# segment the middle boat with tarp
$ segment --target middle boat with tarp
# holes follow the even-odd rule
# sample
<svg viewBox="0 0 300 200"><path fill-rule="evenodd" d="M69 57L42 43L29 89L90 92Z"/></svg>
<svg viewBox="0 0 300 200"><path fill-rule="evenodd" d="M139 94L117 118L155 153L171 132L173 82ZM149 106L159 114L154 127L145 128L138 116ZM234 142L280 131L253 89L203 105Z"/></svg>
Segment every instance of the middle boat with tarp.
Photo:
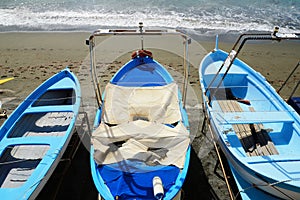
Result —
<svg viewBox="0 0 300 200"><path fill-rule="evenodd" d="M144 48L144 43L148 42L153 45L152 41L155 37L169 35L179 37L182 45L188 45L188 37L180 32L164 30L144 30L141 23L138 30L96 30L87 41L90 48L91 71L98 105L91 142L90 162L93 180L98 191L100 199L171 199L178 198L187 173L190 157L190 139L188 117L182 99L186 94L186 79L183 85L183 93L181 93L179 87L171 75L162 64L154 60L152 53ZM121 40L114 39L107 43L112 46L111 41L120 45L120 49L124 48L120 43L130 44L140 44L138 49L133 49L132 58L117 71L106 85L102 94L98 75L96 71L100 68L95 50L97 49L96 38L104 38L115 37L121 37ZM105 42L100 39L100 47L105 47ZM129 43L124 41L129 38ZM106 76L109 73L105 71Z"/></svg>

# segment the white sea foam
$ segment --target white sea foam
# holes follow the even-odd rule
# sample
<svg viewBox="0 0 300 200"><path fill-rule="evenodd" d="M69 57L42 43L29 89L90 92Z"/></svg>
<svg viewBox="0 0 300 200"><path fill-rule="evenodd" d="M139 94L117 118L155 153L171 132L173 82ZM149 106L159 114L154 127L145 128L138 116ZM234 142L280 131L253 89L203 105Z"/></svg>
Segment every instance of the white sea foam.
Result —
<svg viewBox="0 0 300 200"><path fill-rule="evenodd" d="M25 2L17 5L10 4L0 5L0 31L44 30L48 31L57 30L93 30L94 28L113 27L136 27L138 22L142 21L148 27L152 26L157 27L180 28L192 31L196 34L210 34L232 32L259 31L271 31L275 25L281 27L281 31L288 32L300 32L300 3L284 6L284 4L278 5L272 5L266 4L265 8L260 6L264 5L258 1L254 1L254 4L243 5L242 3L236 3L232 2L228 5L220 4L216 8L216 4L221 2L216 0L205 3L201 0L196 1L190 0L185 3L175 1L172 5L162 1L149 1L137 4L137 3L130 7L124 2L113 1L106 2L99 0L93 0L94 4L84 4L85 0L76 0L77 4L66 1L56 0L57 2L51 4L43 1L27 0L19 0Z"/></svg>

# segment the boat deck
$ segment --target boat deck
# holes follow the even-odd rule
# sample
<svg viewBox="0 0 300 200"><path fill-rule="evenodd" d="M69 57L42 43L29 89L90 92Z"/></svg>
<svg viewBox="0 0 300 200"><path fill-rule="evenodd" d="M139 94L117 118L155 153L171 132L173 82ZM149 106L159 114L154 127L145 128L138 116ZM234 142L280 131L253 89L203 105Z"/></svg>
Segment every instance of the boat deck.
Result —
<svg viewBox="0 0 300 200"><path fill-rule="evenodd" d="M1 170L0 181L1 188L15 188L20 187L27 181L49 149L49 145L18 145L12 146L7 148L4 152L0 160L1 166ZM37 184L40 180L36 180ZM38 178L43 178L42 176Z"/></svg>
<svg viewBox="0 0 300 200"><path fill-rule="evenodd" d="M47 113L31 113L25 114L12 130L5 140L7 145L0 158L0 169L1 173L0 178L0 188L14 188L21 187L27 181L47 153L50 157L52 152L56 154L59 149L56 149L61 139L65 134L74 115L74 112L49 112ZM55 144L56 148L53 148L49 153L50 147Z"/></svg>
<svg viewBox="0 0 300 200"><path fill-rule="evenodd" d="M64 136L69 125L74 115L74 113L65 111L66 112L53 112L29 113L24 115L12 130L9 135L8 138L26 137L33 136L38 136L59 137Z"/></svg>
<svg viewBox="0 0 300 200"><path fill-rule="evenodd" d="M231 124L242 145L248 157L249 156L253 156L274 155L279 154L274 144L268 134L267 130L265 130L262 124L258 123L251 123L247 124ZM244 112L237 101L233 100L219 100L218 103L220 106L223 112ZM249 107L249 111L254 112L255 112L254 108L253 107Z"/></svg>

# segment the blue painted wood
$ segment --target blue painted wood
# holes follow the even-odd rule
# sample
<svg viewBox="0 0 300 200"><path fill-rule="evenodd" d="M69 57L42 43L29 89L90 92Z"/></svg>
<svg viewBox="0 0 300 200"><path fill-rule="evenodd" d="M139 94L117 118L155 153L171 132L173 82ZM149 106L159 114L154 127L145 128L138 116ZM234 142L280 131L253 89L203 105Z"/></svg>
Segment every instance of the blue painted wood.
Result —
<svg viewBox="0 0 300 200"><path fill-rule="evenodd" d="M287 102L295 109L298 114L300 114L300 97L291 97Z"/></svg>
<svg viewBox="0 0 300 200"><path fill-rule="evenodd" d="M199 68L200 84L204 101L204 108L210 121L212 131L217 141L227 158L240 190L244 190L250 185L254 185L257 187L248 191L250 199L274 199L274 197L288 199L300 199L300 118L296 111L290 106L277 94L275 90L260 73L254 70L245 63L238 59L235 59L227 75L223 77L227 68L226 66L217 74L218 70L227 57L228 53L218 49L204 56ZM253 156L249 157L242 145L242 140L238 138L233 125L242 125L244 124L256 124L260 126L266 131L278 154L260 152L260 155ZM226 112L221 108L220 102L228 100L235 101L238 105L240 111ZM256 144L258 144L262 147L268 143L264 144L256 140ZM216 74L217 76L215 82L210 84ZM249 199L249 198L242 194L243 199ZM216 88L221 80L220 88ZM242 103L245 99L249 103ZM264 191L272 195L265 195Z"/></svg>
<svg viewBox="0 0 300 200"><path fill-rule="evenodd" d="M135 87L152 87L166 85L172 83L174 80L167 70L159 63L151 58L146 57L140 58L136 58L131 60L122 67L113 77L110 82L114 84L122 86ZM92 175L95 185L100 194L103 198L107 200L111 199L111 200L115 199L110 190L106 184L100 172L101 166L98 166L94 160L93 153L94 155L94 149L92 145L91 147L90 160ZM180 191L186 177L189 164L190 156L190 146L187 151L184 166L184 168L180 170L180 172L174 181L174 185L172 185L168 191L165 191L165 195L162 199L171 199L175 197ZM183 109L181 101L179 105L181 110L183 122L186 127L189 127L187 112ZM95 128L100 125L101 119L101 106L97 112L94 123ZM159 172L159 168L155 167L148 166L148 169ZM155 198L152 192L147 199L155 199ZM179 99L181 99L181 94L179 94ZM138 199L140 198L133 197L132 198Z"/></svg>
<svg viewBox="0 0 300 200"><path fill-rule="evenodd" d="M34 199L44 186L54 170L66 148L75 127L75 123L79 110L81 98L80 86L76 76L67 68L48 79L29 95L13 112L0 128L0 186L0 195L2 199Z"/></svg>

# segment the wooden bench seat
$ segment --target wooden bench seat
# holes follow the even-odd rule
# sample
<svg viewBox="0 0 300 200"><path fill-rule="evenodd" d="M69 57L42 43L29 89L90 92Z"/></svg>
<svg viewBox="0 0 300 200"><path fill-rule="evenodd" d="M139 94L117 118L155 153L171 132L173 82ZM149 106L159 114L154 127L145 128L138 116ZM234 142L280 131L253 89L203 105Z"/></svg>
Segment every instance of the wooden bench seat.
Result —
<svg viewBox="0 0 300 200"><path fill-rule="evenodd" d="M267 130L265 130L262 124L258 123L235 123L237 124L232 123L232 126L243 147L245 151L248 156L255 156L274 155L279 154L274 144L268 134ZM218 102L223 112L243 112L243 111L238 102L234 100L220 100ZM248 109L252 112L256 111L251 107Z"/></svg>
<svg viewBox="0 0 300 200"><path fill-rule="evenodd" d="M272 111L268 112L262 111L259 112L241 111L226 112L222 111L223 112L214 112L214 117L218 120L219 124L242 124L257 123L255 124L264 123L275 123L288 122L292 123L293 119L290 117L288 112L284 111Z"/></svg>

